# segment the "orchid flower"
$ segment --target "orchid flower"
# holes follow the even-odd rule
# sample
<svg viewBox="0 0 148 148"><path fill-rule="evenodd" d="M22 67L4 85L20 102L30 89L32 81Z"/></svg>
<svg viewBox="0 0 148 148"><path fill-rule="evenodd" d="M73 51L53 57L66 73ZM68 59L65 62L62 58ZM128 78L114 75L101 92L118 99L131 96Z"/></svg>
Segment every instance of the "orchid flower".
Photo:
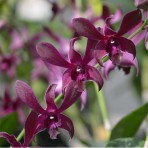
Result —
<svg viewBox="0 0 148 148"><path fill-rule="evenodd" d="M4 93L4 95L3 99L0 99L1 104L2 103L0 107L0 118L1 118L9 114L14 112L15 110L18 114L19 120L22 124L24 121L24 114L22 109L22 105L23 105L22 101L17 97L15 99L11 98L11 97L8 91L8 90L7 86Z"/></svg>
<svg viewBox="0 0 148 148"><path fill-rule="evenodd" d="M57 84L56 91L57 95L58 94L62 93L62 78L64 70L62 67L57 66L47 63L46 63L46 67L44 67L43 66L43 62L39 59L38 59L34 60L34 62L36 67L33 69L32 74L32 79L38 79L40 78L49 82L49 84ZM87 97L86 92L87 91L83 91L81 97L81 110L83 110L85 106ZM47 67L49 70L50 68L50 72L48 72L46 68Z"/></svg>
<svg viewBox="0 0 148 148"><path fill-rule="evenodd" d="M0 57L0 66L1 64L0 68L0 72L3 73L7 74L8 76L12 78L13 77L15 76L15 71L16 67L19 63L19 58L12 54L8 55L3 55L3 53Z"/></svg>
<svg viewBox="0 0 148 148"><path fill-rule="evenodd" d="M143 30L139 33L136 35L131 39L135 45L136 46L139 44L142 39L146 38L147 30L145 29ZM128 34L130 35L136 31L143 23L143 21L142 21L132 29ZM148 48L147 47L147 49L148 49Z"/></svg>
<svg viewBox="0 0 148 148"><path fill-rule="evenodd" d="M115 64L110 60L109 60L103 64L102 71L103 75L107 80L108 78L109 73L117 67L120 69L122 68L126 75L127 74L130 72L131 65L132 67L133 65L136 70L137 76L139 72L139 70L138 63L136 57L134 60L130 60L132 59L132 54L131 54L127 52L122 52L122 56L120 56L120 58L117 63L117 60Z"/></svg>
<svg viewBox="0 0 148 148"><path fill-rule="evenodd" d="M27 28L21 28L20 32L19 32L15 29L13 28L10 32L11 42L9 48L10 46L10 50L14 50L22 48L25 43L26 42L29 35L28 32Z"/></svg>
<svg viewBox="0 0 148 148"><path fill-rule="evenodd" d="M135 58L136 52L136 48L133 42L130 40L122 36L128 32L140 22L142 17L141 12L138 8L137 10L130 12L124 16L124 17L121 23L119 30L116 32L109 28L108 23L109 17L106 21L106 24L103 31L104 32L104 36L100 30L100 28L95 28L93 24L88 20L83 18L77 18L73 19L73 26L78 34L82 36L84 36L90 39L98 41L98 42L95 49L96 49L95 55L98 62L99 63L101 64L101 60L99 56L103 51L104 53L104 57L105 55L109 55L109 56L112 61L112 56L120 55L121 51L131 53Z"/></svg>
<svg viewBox="0 0 148 148"><path fill-rule="evenodd" d="M141 9L143 9L144 20L145 19L148 17L148 9L147 4L148 6L148 1L146 0L135 0L135 6L136 6Z"/></svg>
<svg viewBox="0 0 148 148"><path fill-rule="evenodd" d="M103 26L105 24L105 20L113 14L110 13L110 9L109 8L105 3L102 8L102 15L97 17L91 16L90 19L93 24L97 21L100 20L104 21L103 22ZM111 20L109 25L115 24L117 22L121 19L122 13L121 8L117 8L113 16L113 19Z"/></svg>
<svg viewBox="0 0 148 148"><path fill-rule="evenodd" d="M103 80L101 76L101 75L97 69L87 64L91 61L93 55L89 54L91 50L93 42L88 42L86 49L86 50L83 60L80 54L74 50L74 45L75 41L79 38L75 38L70 41L69 57L70 61L71 62L66 61L59 53L57 50L52 44L44 42L38 44L37 47L37 51L43 61L54 65L66 68L68 69L63 73L62 84L63 89L67 87L67 86L70 82L74 82L74 88L81 92L85 89L85 83L87 80L91 80L95 81L98 85L99 90L102 88L103 84Z"/></svg>
<svg viewBox="0 0 148 148"><path fill-rule="evenodd" d="M36 134L46 129L48 130L49 134L51 139L56 139L58 134L59 134L58 129L58 128L62 128L68 131L71 137L72 138L74 134L74 129L72 121L66 116L61 113L64 111L74 103L82 93L78 92L74 89L73 88L73 83L70 83L66 90L65 89L64 97L63 101L60 107L58 108L54 101L55 97L55 91L56 85L54 84L50 85L47 90L45 94L46 109L43 109L38 102L31 88L25 83L19 80L17 80L16 85L16 92L19 98L35 112L39 115L38 116L36 119L37 124L30 128L30 132Z"/></svg>
<svg viewBox="0 0 148 148"><path fill-rule="evenodd" d="M147 27L148 29L147 25L144 29L145 30L143 30L134 37L132 39L133 42L136 43L135 45L138 43L145 37L145 46L148 51L148 34ZM143 13L143 19L147 19L148 15L148 7L147 7L148 5L148 1L146 0L135 0L135 6L136 6L144 11L142 11ZM137 24L137 28L136 27L132 30L135 31L143 22L141 20L141 24L140 22L138 26Z"/></svg>

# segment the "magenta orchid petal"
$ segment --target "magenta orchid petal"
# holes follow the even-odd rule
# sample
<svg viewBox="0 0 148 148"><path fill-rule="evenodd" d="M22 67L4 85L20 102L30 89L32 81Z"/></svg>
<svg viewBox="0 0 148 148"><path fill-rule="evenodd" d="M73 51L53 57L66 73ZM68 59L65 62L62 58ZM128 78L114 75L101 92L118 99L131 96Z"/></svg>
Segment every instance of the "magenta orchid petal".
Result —
<svg viewBox="0 0 148 148"><path fill-rule="evenodd" d="M57 86L56 84L53 84L49 86L45 94L46 104L47 106L46 110L48 111L52 111L57 109L57 107L54 101L55 97L55 90Z"/></svg>
<svg viewBox="0 0 148 148"><path fill-rule="evenodd" d="M84 18L74 18L72 22L73 26L76 31L80 36L84 36L90 39L97 40L104 38L102 37L104 36L100 33L99 32L89 20Z"/></svg>
<svg viewBox="0 0 148 148"><path fill-rule="evenodd" d="M116 33L116 32L112 30L109 26L105 25L104 30L104 34L107 35L115 35Z"/></svg>
<svg viewBox="0 0 148 148"><path fill-rule="evenodd" d="M68 131L71 138L73 137L74 133L74 127L72 122L71 119L66 116L62 114L59 115L59 116L61 120L61 126L59 126L59 127L64 129Z"/></svg>
<svg viewBox="0 0 148 148"><path fill-rule="evenodd" d="M148 49L148 31L145 38L145 44L147 51Z"/></svg>
<svg viewBox="0 0 148 148"><path fill-rule="evenodd" d="M131 54L127 52L123 52L119 62L118 65L121 67L127 67L134 66L134 67L136 70L137 76L139 72L139 70L138 63L136 57L133 61L133 57L132 54Z"/></svg>
<svg viewBox="0 0 148 148"><path fill-rule="evenodd" d="M57 66L66 67L66 68L70 66L70 63L69 63L64 59L53 45L49 43L43 42L42 42L38 44L36 48L37 50L37 52L42 59L42 60L46 62Z"/></svg>
<svg viewBox="0 0 148 148"><path fill-rule="evenodd" d="M62 112L66 110L68 108L76 101L78 101L76 100L80 97L81 93L82 92L78 92L77 89L74 88L74 83L72 80L68 85L65 90L63 102L62 103L58 110L56 111L57 113Z"/></svg>
<svg viewBox="0 0 148 148"><path fill-rule="evenodd" d="M142 18L142 14L140 10L141 9L136 9L138 10L135 10L131 12L130 12L124 16L124 17L121 24L119 29L117 33L118 36L121 36L129 31L134 27L140 22Z"/></svg>
<svg viewBox="0 0 148 148"><path fill-rule="evenodd" d="M45 32L46 33L47 33L49 37L50 37L56 42L60 42L60 38L54 34L50 28L45 26L44 25L43 29Z"/></svg>
<svg viewBox="0 0 148 148"><path fill-rule="evenodd" d="M88 80L91 80L97 83L98 87L98 88L100 91L102 87L104 82L102 77L98 70L95 68L91 66L86 65L88 66L85 68L87 68L88 76Z"/></svg>
<svg viewBox="0 0 148 148"><path fill-rule="evenodd" d="M16 92L19 98L32 109L36 112L42 114L46 114L46 111L41 107L36 98L32 90L29 85L22 81L18 80L16 82Z"/></svg>
<svg viewBox="0 0 148 148"><path fill-rule="evenodd" d="M103 62L102 61L103 57L104 57L109 54L104 50L95 50L95 57L96 61L100 64L99 65L103 67Z"/></svg>
<svg viewBox="0 0 148 148"><path fill-rule="evenodd" d="M95 46L97 41L89 39L88 38L86 48L84 56L82 63L83 64L85 65L89 63L94 57L93 53L94 51Z"/></svg>
<svg viewBox="0 0 148 148"><path fill-rule="evenodd" d="M106 20L106 18L110 15L110 11L108 6L107 5L103 5L102 12L102 19L105 20Z"/></svg>
<svg viewBox="0 0 148 148"><path fill-rule="evenodd" d="M106 42L102 40L103 41L100 41L96 44L95 49L96 50L106 50Z"/></svg>
<svg viewBox="0 0 148 148"><path fill-rule="evenodd" d="M103 66L102 59L102 58L108 54L106 51L106 43L103 41L99 41L95 47L95 54L94 54L96 59L99 64L99 65Z"/></svg>
<svg viewBox="0 0 148 148"><path fill-rule="evenodd" d="M71 77L71 69L67 69L64 73L62 79L62 89L63 91L72 80Z"/></svg>
<svg viewBox="0 0 148 148"><path fill-rule="evenodd" d="M45 130L44 120L45 121L46 120L46 116L44 115L39 115L38 118L38 124L34 135L35 135Z"/></svg>
<svg viewBox="0 0 148 148"><path fill-rule="evenodd" d="M0 132L0 137L5 139L14 147L22 147L20 143L17 141L15 136L13 135L9 135L8 133L4 132Z"/></svg>
<svg viewBox="0 0 148 148"><path fill-rule="evenodd" d="M113 64L111 60L108 60L108 61L104 63L104 67L102 69L102 73L106 80L107 78L108 80L108 76L111 71L115 69L116 66Z"/></svg>
<svg viewBox="0 0 148 148"><path fill-rule="evenodd" d="M118 8L115 13L113 17L110 22L111 24L115 24L117 22L121 19L122 13L121 8Z"/></svg>
<svg viewBox="0 0 148 148"><path fill-rule="evenodd" d="M81 56L78 52L74 50L74 45L75 41L79 39L80 38L73 38L72 40L71 38L70 45L69 54L69 58L72 64L73 63L78 64L82 62L82 57Z"/></svg>
<svg viewBox="0 0 148 148"><path fill-rule="evenodd" d="M137 45L139 44L142 39L144 39L144 38L146 34L147 30L143 30L131 39L134 44ZM146 38L145 37L145 39L146 39Z"/></svg>
<svg viewBox="0 0 148 148"><path fill-rule="evenodd" d="M74 87L77 91L82 92L85 90L85 81L74 81Z"/></svg>
<svg viewBox="0 0 148 148"><path fill-rule="evenodd" d="M24 123L25 119L25 116L23 111L22 108L17 108L17 111L16 109L18 116L18 118L20 123Z"/></svg>
<svg viewBox="0 0 148 148"><path fill-rule="evenodd" d="M9 46L10 50L15 50L23 47L23 41L22 34L16 31L17 30L12 30L12 32L10 32L10 37L11 35L12 40L10 44L10 48Z"/></svg>
<svg viewBox="0 0 148 148"><path fill-rule="evenodd" d="M80 108L81 112L84 108L86 104L87 98L87 92L85 91L83 91L81 97L81 110Z"/></svg>
<svg viewBox="0 0 148 148"><path fill-rule="evenodd" d="M136 48L133 42L130 40L123 37L119 37L118 39L120 46L120 47L122 51L126 51L132 54L135 59L136 53Z"/></svg>
<svg viewBox="0 0 148 148"><path fill-rule="evenodd" d="M136 46L139 44L142 39L144 39L145 36L147 31L145 28L144 30L143 30L139 33L136 35L131 39ZM128 34L130 35L134 33L143 23L143 21L142 21L132 29Z"/></svg>
<svg viewBox="0 0 148 148"><path fill-rule="evenodd" d="M32 111L31 112L28 117L25 123L25 134L23 147L25 147L29 146L30 141L32 140L35 134L37 128L38 122L38 114L36 112Z"/></svg>

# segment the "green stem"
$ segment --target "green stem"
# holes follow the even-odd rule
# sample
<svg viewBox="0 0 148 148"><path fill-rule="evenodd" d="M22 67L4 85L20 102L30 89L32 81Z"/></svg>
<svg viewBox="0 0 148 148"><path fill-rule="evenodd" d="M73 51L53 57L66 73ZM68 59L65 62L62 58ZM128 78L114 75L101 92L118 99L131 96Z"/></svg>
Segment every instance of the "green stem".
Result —
<svg viewBox="0 0 148 148"><path fill-rule="evenodd" d="M102 59L102 63L105 63L109 58L109 56L107 55ZM100 66L98 63L94 66L97 68L101 67Z"/></svg>
<svg viewBox="0 0 148 148"><path fill-rule="evenodd" d="M20 133L16 139L18 140L16 141L20 141L24 135L25 130L23 129Z"/></svg>
<svg viewBox="0 0 148 148"><path fill-rule="evenodd" d="M146 140L145 141L144 148L148 148L148 132L147 130Z"/></svg>
<svg viewBox="0 0 148 148"><path fill-rule="evenodd" d="M61 94L57 96L55 100L56 103L59 103L60 99L61 100L63 96L63 94Z"/></svg>
<svg viewBox="0 0 148 148"><path fill-rule="evenodd" d="M100 107L101 112L103 120L104 126L109 132L110 130L110 125L109 120L108 113L105 100L102 90L98 91L98 87L97 84L94 83L94 86L95 92L97 96L97 100Z"/></svg>
<svg viewBox="0 0 148 148"><path fill-rule="evenodd" d="M137 29L133 34L128 37L128 39L131 39L135 36L140 32L145 29L145 27L148 23L148 17L144 22L140 27L140 28Z"/></svg>

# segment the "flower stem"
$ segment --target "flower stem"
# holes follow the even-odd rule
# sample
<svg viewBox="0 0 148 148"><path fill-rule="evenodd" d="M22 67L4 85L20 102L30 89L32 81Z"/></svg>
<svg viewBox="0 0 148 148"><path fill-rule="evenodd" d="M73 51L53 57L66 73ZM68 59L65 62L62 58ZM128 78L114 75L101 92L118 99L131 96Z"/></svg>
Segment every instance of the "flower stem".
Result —
<svg viewBox="0 0 148 148"><path fill-rule="evenodd" d="M145 141L144 148L148 148L148 132L147 130L146 140Z"/></svg>
<svg viewBox="0 0 148 148"><path fill-rule="evenodd" d="M94 83L94 86L95 92L97 96L98 103L100 107L101 112L103 120L104 126L108 131L108 135L110 132L110 125L109 120L108 113L105 100L102 90L98 91L98 87L97 84Z"/></svg>
<svg viewBox="0 0 148 148"><path fill-rule="evenodd" d="M17 141L20 141L24 135L25 130L23 129L17 137L17 139L16 137Z"/></svg>
<svg viewBox="0 0 148 148"><path fill-rule="evenodd" d="M57 103L62 99L63 95L64 94L59 94L55 99L56 104Z"/></svg>
<svg viewBox="0 0 148 148"><path fill-rule="evenodd" d="M141 26L141 27L136 30L133 34L128 37L128 39L131 39L135 36L140 32L145 29L145 27L148 23L148 17Z"/></svg>

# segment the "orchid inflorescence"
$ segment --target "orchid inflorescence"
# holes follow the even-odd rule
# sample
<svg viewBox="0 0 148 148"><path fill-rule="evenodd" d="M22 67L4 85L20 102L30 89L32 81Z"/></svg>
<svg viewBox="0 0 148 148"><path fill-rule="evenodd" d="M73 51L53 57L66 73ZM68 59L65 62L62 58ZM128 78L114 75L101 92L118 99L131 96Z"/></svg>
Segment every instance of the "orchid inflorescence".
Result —
<svg viewBox="0 0 148 148"><path fill-rule="evenodd" d="M58 71L61 67L65 69L63 72L57 73L58 79L62 79L62 86L59 90L59 85L56 79L57 84L52 84L48 87L44 97L46 104L45 110L39 103L32 90L30 86L24 82L20 80L16 80L16 91L17 97L31 109L31 112L28 117L25 123L25 131L24 142L23 146L19 141L16 140L15 136L9 134L5 132L0 132L0 137L4 138L14 147L27 147L36 134L47 129L51 139L56 139L59 133L58 129L61 128L67 130L72 138L74 134L74 128L73 123L70 118L63 114L64 111L70 107L81 97L82 109L84 108L86 101L86 96L82 96L86 90L85 86L87 81L92 81L96 83L98 87L98 92L102 89L104 81L103 77L107 79L110 72L117 67L123 69L126 75L130 72L131 65L135 67L137 76L139 72L138 63L136 57L136 47L137 43L135 38L142 40L146 35L146 30L142 30L140 33L135 35L134 38L128 38L127 35L130 36L137 28L137 26L141 26L143 22L142 19L142 13L140 9L137 9L125 15L123 18L118 31L114 31L112 28L112 22L113 16L108 16L105 21L104 27L95 27L93 19L91 21L85 18L75 18L72 20L72 24L71 28L75 30L75 36L70 40L69 47L68 59L63 58L63 56L51 43L45 42L41 42L36 45L36 49L39 56L48 68L50 74L50 70L55 68ZM79 52L75 50L75 43L79 41L81 36L88 38L85 50L85 53L83 57ZM10 61L13 57L8 58L2 57L4 59L0 59L0 63L2 64L0 71L11 69L7 67L14 66L14 60ZM59 41L61 46L63 45L63 51L66 50L63 43L61 39L52 34L52 32L46 27L44 27L44 31L50 36L58 43ZM55 100L56 96L56 92L58 93L62 92L63 96L62 103L58 106ZM107 57L107 61L103 62L103 59ZM67 51L63 53L67 55ZM99 64L99 70L97 66L95 66Z"/></svg>

